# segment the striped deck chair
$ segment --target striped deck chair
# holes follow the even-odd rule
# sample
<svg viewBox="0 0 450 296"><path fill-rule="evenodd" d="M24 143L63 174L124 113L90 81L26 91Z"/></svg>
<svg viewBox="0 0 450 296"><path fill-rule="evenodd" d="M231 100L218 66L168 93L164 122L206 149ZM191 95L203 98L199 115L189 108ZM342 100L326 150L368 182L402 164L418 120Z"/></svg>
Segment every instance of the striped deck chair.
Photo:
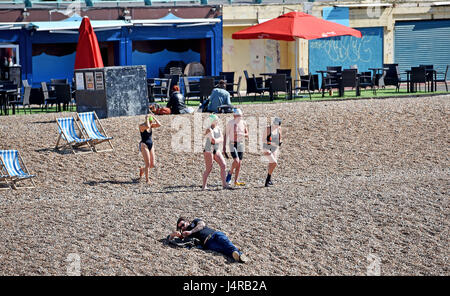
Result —
<svg viewBox="0 0 450 296"><path fill-rule="evenodd" d="M78 120L81 122L81 126L87 136L91 139L90 143L93 147L96 152L100 152L113 151L114 148L111 142L112 137L109 137L103 127L95 112L91 112L77 113ZM110 149L97 150L96 145L106 141L109 143ZM97 126L96 121L98 122L101 132L99 130Z"/></svg>
<svg viewBox="0 0 450 296"><path fill-rule="evenodd" d="M32 178L36 176L30 174L22 158L17 150L0 150L0 180L6 184L14 189L33 188L35 187L35 183ZM30 179L33 186L16 186L16 182ZM0 188L4 190L9 188ZM23 165L24 171L22 168Z"/></svg>
<svg viewBox="0 0 450 296"><path fill-rule="evenodd" d="M57 118L56 120L58 127L59 136L56 144L55 149L58 151L60 139L64 139L67 143L61 146L61 148L69 146L74 154L76 153L74 148L78 148L86 145L89 147L90 151L77 152L80 153L87 153L92 152L92 148L90 144L91 139L87 138L83 138L79 137L75 129L75 124L76 124L81 133L83 137L84 135L81 129L76 122L73 117L68 117L64 118Z"/></svg>

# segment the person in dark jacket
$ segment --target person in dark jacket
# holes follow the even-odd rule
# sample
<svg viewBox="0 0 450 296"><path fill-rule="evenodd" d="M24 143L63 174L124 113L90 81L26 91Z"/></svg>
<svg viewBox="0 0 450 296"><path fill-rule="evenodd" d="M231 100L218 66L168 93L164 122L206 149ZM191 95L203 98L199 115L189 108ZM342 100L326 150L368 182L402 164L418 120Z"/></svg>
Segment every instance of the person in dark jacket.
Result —
<svg viewBox="0 0 450 296"><path fill-rule="evenodd" d="M166 107L171 109L171 114L181 114L192 113L194 109L190 108L187 108L185 104L185 98L183 94L181 93L178 85L174 85L172 88L172 92L170 96L169 100L166 106Z"/></svg>
<svg viewBox="0 0 450 296"><path fill-rule="evenodd" d="M199 239L203 248L206 249L218 252L231 257L238 262L244 263L248 261L247 257L235 246L223 232L217 231L206 226L206 223L202 220L197 218L190 222L186 218L181 217L177 220L176 231L172 233L169 238L172 239L175 237L183 238L187 237L191 237Z"/></svg>

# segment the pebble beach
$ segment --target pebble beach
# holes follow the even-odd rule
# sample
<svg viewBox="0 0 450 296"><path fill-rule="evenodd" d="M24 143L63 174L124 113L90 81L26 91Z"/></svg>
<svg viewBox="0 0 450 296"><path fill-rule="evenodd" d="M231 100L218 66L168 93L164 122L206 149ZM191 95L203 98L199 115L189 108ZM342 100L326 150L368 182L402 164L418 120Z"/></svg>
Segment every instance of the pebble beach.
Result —
<svg viewBox="0 0 450 296"><path fill-rule="evenodd" d="M0 149L18 149L31 174L35 174L36 189L0 190L0 275L66 275L71 254L79 256L81 275L364 275L376 257L381 275L449 275L449 248L450 143L449 130L450 96L442 96L246 105L240 106L253 131L244 156L241 178L247 185L231 190L222 190L219 168L215 163L208 181L209 189L203 192L200 188L204 166L202 151L194 146L199 143L194 114L158 116L163 127L153 130L157 167L150 172L150 185L137 178L143 162L137 146L140 140L138 126L144 119L144 115L101 119L101 124L113 139L114 152L74 154L69 149L54 150L58 134L55 118L75 115L75 113L53 113L0 117ZM214 252L197 249L173 248L164 239L174 229L178 216L204 219L209 227L222 231L248 256L250 262L241 264ZM284 134L277 167L272 178L274 187L263 187L268 168L257 140L261 136L255 130L275 116L281 117ZM180 125L191 135L186 141L184 150L176 151L173 140L180 134ZM219 114L222 121L231 116Z"/></svg>

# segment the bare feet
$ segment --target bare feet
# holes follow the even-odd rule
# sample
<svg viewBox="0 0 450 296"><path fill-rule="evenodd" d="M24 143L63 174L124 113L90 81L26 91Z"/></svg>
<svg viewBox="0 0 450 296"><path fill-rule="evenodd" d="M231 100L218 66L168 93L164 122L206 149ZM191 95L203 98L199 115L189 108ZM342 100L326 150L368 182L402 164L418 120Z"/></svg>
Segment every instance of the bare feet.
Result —
<svg viewBox="0 0 450 296"><path fill-rule="evenodd" d="M141 179L144 173L144 169L142 168L140 168L139 171L139 179Z"/></svg>

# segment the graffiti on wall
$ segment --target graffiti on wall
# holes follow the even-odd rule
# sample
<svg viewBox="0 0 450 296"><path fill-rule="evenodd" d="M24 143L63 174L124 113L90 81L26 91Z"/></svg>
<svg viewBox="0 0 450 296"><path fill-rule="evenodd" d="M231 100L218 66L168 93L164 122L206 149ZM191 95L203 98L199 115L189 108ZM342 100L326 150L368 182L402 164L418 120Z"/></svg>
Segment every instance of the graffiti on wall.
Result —
<svg viewBox="0 0 450 296"><path fill-rule="evenodd" d="M310 47L310 50L318 50L322 52L325 56L325 58L336 63L361 62L369 62L372 58L374 53L371 47L373 36L369 36L364 38L361 40L355 40L358 38L352 38L346 42L341 41L340 37L334 37L329 40L325 40L318 42L313 42Z"/></svg>
<svg viewBox="0 0 450 296"><path fill-rule="evenodd" d="M365 28L359 29L364 37L360 38L349 36L333 37L309 41L309 59L310 71L324 70L328 66L341 66L347 68L356 64L361 71L366 71L372 67L380 67L383 62L383 28Z"/></svg>

